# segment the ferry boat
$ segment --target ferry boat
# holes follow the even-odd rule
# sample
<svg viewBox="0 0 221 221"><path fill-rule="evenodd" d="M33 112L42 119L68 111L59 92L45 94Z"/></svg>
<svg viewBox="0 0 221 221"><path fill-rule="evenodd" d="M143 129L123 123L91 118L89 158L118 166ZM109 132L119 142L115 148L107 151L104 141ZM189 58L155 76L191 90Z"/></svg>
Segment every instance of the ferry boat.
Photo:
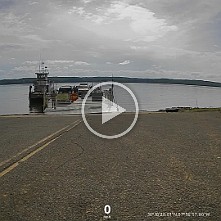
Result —
<svg viewBox="0 0 221 221"><path fill-rule="evenodd" d="M39 64L39 71L35 73L37 78L36 79L32 87L32 84L29 88L29 102L30 106L35 105L41 105L43 110L48 106L48 101L53 90L53 83L49 81L48 77L49 73L49 72L46 66L44 66L44 62L41 62L40 66Z"/></svg>

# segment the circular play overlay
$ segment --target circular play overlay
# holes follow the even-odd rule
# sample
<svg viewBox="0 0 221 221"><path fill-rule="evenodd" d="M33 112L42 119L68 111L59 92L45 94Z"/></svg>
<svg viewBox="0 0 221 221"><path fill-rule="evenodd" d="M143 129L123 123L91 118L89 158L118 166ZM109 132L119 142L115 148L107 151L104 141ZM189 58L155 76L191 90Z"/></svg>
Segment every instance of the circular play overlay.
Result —
<svg viewBox="0 0 221 221"><path fill-rule="evenodd" d="M85 96L83 101L81 110L82 118L87 128L94 134L99 137L107 139L115 139L123 136L130 132L137 122L138 116L139 111L138 102L133 92L126 86L120 83L110 81L112 82L106 82L100 83L91 88ZM90 115L90 118L94 118L92 120L88 120L87 117L88 116L85 111L85 108L87 104L88 98L89 100L91 94L98 89L107 87L108 86L115 89L117 92L125 95L126 100L130 100L130 103L133 103L134 111L128 110L128 108L123 101L111 100L103 96L100 102L101 104L101 109L100 113L95 115L91 117L93 114Z"/></svg>

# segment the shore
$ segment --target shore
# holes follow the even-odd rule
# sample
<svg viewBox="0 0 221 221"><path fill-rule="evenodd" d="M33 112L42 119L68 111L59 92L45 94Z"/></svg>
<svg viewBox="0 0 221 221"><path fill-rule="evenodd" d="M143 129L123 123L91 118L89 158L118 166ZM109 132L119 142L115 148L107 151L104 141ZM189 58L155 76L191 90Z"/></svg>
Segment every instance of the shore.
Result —
<svg viewBox="0 0 221 221"><path fill-rule="evenodd" d="M140 113L137 124L130 133L118 139L112 140L102 139L92 134L83 123L80 115L64 116L46 115L0 116L0 158L1 162L0 167L0 204L1 208L0 219L5 221L18 220L32 221L43 220L51 221L58 220L76 220L80 221L91 220L103 220L105 204L111 206L111 220L127 221L132 220L136 221L143 220L159 220L158 213L162 213L162 220L199 220L217 221L221 219L221 201L220 197L221 181L221 111L211 111L199 112L191 111L189 112L167 113ZM127 118L128 114L122 114L116 118L121 122L122 117ZM99 119L92 114L89 121L95 122ZM116 126L121 127L120 123Z"/></svg>

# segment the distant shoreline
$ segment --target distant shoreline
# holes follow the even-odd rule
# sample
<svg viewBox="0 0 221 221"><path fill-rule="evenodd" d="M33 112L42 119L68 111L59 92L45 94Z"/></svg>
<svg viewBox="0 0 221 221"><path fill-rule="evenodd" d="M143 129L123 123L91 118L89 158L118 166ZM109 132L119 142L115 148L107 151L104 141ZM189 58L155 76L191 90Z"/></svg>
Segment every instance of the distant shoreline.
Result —
<svg viewBox="0 0 221 221"><path fill-rule="evenodd" d="M200 80L177 79L171 79L163 78L159 79L141 78L120 77L70 77L49 77L49 79L55 83L70 83L91 82L99 82L112 81L123 83L150 83L155 84L153 83L160 84L174 84L200 86L217 87L221 87L221 83L220 82L216 82ZM0 85L21 84L31 84L37 79L33 78L23 78L19 79L4 79L0 80Z"/></svg>

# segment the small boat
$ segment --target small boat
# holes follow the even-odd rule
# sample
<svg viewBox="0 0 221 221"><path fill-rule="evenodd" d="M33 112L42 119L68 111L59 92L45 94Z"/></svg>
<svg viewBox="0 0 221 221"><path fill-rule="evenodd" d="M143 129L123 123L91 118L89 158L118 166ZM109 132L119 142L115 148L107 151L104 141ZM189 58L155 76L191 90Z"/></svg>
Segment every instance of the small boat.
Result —
<svg viewBox="0 0 221 221"><path fill-rule="evenodd" d="M167 108L164 110L168 113L169 112L179 112L179 108L177 107L173 107L171 108Z"/></svg>
<svg viewBox="0 0 221 221"><path fill-rule="evenodd" d="M44 62L42 62L39 66L39 71L35 73L37 77L37 78L33 85L29 87L29 103L30 107L33 106L38 105L42 107L42 110L43 112L48 105L48 100L50 99L50 95L53 90L53 82L49 81L48 77L49 73L48 69L44 66Z"/></svg>

